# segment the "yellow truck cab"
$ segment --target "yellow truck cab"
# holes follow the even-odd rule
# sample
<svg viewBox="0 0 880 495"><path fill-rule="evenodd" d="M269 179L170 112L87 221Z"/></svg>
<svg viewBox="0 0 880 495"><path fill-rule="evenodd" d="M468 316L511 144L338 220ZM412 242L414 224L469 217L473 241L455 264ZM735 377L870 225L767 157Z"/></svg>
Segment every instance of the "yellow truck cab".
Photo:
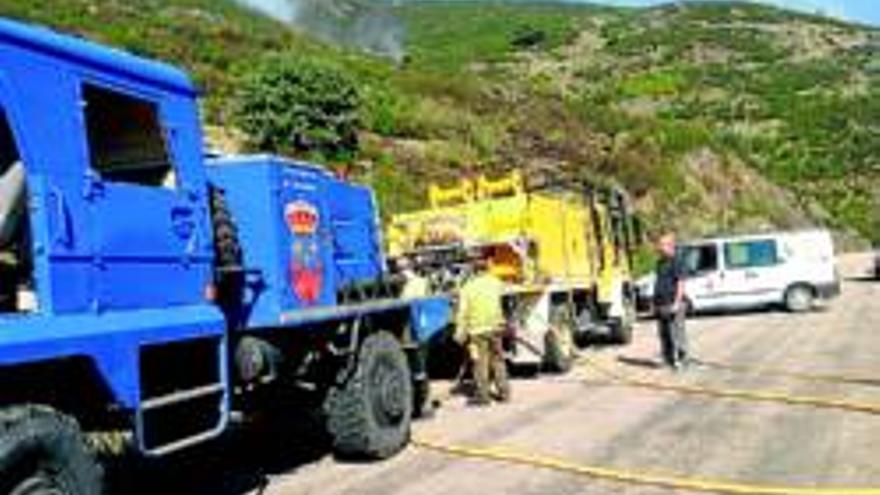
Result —
<svg viewBox="0 0 880 495"><path fill-rule="evenodd" d="M584 185L560 187L550 185L528 188L520 172L495 180L482 177L445 188L434 185L429 188L429 207L424 210L397 215L392 218L386 235L390 257L411 259L431 280L434 290L454 293L470 273L474 252L488 253L494 272L508 284L505 307L516 334L509 345L509 358L515 364L538 364L561 372L568 369L574 356L575 343L601 336L619 343L628 343L635 314L631 268L636 234L626 196L619 190L602 190Z"/></svg>

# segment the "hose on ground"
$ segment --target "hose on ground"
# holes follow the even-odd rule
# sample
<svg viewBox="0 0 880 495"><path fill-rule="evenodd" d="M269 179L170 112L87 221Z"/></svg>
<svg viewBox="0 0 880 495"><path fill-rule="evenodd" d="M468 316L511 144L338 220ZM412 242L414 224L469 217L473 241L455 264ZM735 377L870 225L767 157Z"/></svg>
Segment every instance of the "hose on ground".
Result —
<svg viewBox="0 0 880 495"><path fill-rule="evenodd" d="M834 487L803 487L749 483L688 477L670 474L662 474L632 470L626 470L575 463L556 458L519 452L510 449L477 447L449 444L426 439L414 439L412 443L415 447L456 457L500 462L550 470L575 475L617 482L696 492L725 494L726 495L880 495L880 488Z"/></svg>

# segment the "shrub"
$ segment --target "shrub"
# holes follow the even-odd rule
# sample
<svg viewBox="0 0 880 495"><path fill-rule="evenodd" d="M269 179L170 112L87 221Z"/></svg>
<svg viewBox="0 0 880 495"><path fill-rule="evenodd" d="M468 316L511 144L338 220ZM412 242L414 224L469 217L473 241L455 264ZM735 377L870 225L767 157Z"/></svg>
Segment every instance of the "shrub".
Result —
<svg viewBox="0 0 880 495"><path fill-rule="evenodd" d="M547 41L548 37L547 33L543 30L529 25L520 25L512 34L510 44L513 49L518 50L532 49L541 46Z"/></svg>
<svg viewBox="0 0 880 495"><path fill-rule="evenodd" d="M236 124L249 136L250 144L264 151L319 155L329 158L339 158L352 155L358 148L357 131L360 124L360 97L354 79L334 65L300 57L273 55L261 62L243 79L238 96L235 114Z"/></svg>
<svg viewBox="0 0 880 495"><path fill-rule="evenodd" d="M686 87L687 80L683 72L673 69L668 70L654 71L636 75L624 80L620 85L620 90L623 95L627 97L654 96L660 96L676 94Z"/></svg>
<svg viewBox="0 0 880 495"><path fill-rule="evenodd" d="M361 97L363 122L365 129L383 136L393 136L399 133L401 118L409 102L399 93L375 83L366 83L362 85Z"/></svg>

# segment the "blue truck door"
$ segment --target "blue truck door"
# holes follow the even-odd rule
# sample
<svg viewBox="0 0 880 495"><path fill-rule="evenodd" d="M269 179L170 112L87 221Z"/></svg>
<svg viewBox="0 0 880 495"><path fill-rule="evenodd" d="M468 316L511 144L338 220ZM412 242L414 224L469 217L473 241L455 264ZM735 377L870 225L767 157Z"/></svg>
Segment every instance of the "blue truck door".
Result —
<svg viewBox="0 0 880 495"><path fill-rule="evenodd" d="M202 195L194 189L185 187L176 162L173 127L164 119L160 103L134 94L96 85L86 84L81 87L84 125L86 132L88 169L83 194L95 222L93 265L93 305L102 310L166 307L196 302L201 296L211 254L204 252L205 239L200 239L205 215Z"/></svg>

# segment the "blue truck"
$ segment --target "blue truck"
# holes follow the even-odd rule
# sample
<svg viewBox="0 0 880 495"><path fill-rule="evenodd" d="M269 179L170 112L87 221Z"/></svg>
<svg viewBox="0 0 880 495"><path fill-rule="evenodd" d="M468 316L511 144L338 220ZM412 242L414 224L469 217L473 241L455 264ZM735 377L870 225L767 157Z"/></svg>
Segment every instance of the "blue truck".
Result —
<svg viewBox="0 0 880 495"><path fill-rule="evenodd" d="M120 434L145 457L164 457L222 436L236 421L297 396L293 404L318 411L338 455L383 459L402 449L409 439L410 423L425 396L424 344L448 323L450 308L445 298L402 299L387 269L372 191L340 180L318 167L270 156L212 157L204 153L196 89L188 76L176 68L35 26L0 19L0 494L58 493L83 495L101 492L101 467L94 447L102 435Z"/></svg>

